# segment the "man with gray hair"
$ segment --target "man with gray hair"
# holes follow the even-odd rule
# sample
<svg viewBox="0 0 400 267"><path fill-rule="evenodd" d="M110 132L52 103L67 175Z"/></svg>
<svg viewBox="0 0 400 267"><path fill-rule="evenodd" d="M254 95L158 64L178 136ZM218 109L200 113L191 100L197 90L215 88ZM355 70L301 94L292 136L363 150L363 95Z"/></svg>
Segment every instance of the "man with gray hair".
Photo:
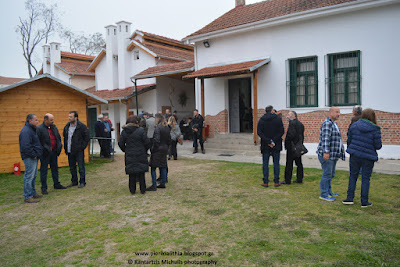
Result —
<svg viewBox="0 0 400 267"><path fill-rule="evenodd" d="M103 114L99 114L97 118L98 118L98 120L95 124L95 135L98 139L99 137L98 141L100 145L100 156L104 156L105 158L109 158L110 156L110 149L109 144L105 138L108 138L108 132L103 122L104 118Z"/></svg>
<svg viewBox="0 0 400 267"><path fill-rule="evenodd" d="M20 154L25 166L24 180L23 182L25 202L28 203L36 203L40 201L36 199L43 197L42 195L38 195L35 189L35 181L38 171L38 159L42 154L42 147L39 140L38 136L36 132L36 127L39 123L36 115L31 113L27 115L25 125L22 129L19 136Z"/></svg>
<svg viewBox="0 0 400 267"><path fill-rule="evenodd" d="M291 184L293 168L293 161L295 161L297 168L297 177L295 182L301 184L303 181L303 167L301 159L301 155L294 155L293 147L300 142L303 143L304 141L304 125L298 120L296 111L290 111L286 117L289 121L289 125L285 139L285 149L287 150L286 157L285 177L285 181L280 184Z"/></svg>
<svg viewBox="0 0 400 267"><path fill-rule="evenodd" d="M357 105L353 107L353 119L352 117L351 122L348 129L352 126L352 124L356 122L361 118L362 108L360 105Z"/></svg>

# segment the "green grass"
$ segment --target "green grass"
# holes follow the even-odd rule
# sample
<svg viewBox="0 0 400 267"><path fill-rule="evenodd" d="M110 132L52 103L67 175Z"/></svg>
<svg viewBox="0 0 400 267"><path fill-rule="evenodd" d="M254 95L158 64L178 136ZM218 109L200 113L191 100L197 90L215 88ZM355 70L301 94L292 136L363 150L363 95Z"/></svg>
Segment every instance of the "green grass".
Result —
<svg viewBox="0 0 400 267"><path fill-rule="evenodd" d="M361 210L359 197L361 184L357 184L355 206L342 205L339 201L331 203L318 200L321 169L305 169L304 184L265 188L261 187L262 167L256 164L202 161L183 159L169 163L169 182L166 189L132 196L128 190L128 179L124 172L123 157L119 156L115 162L107 163L96 161L87 165L87 187L81 189L53 190L50 175L48 179L49 193L37 204L23 204L22 176L0 174L0 237L0 260L2 266L93 266L128 265L128 260L147 260L162 264L163 260L183 261L202 261L215 260L219 266L279 266L283 265L308 266L400 266L400 221L399 176L374 173L371 179L370 199L374 206ZM338 170L332 183L333 191L340 194L338 200L344 199L347 188L348 172ZM70 179L69 168L60 168L60 179L63 184L68 184ZM150 185L150 177L146 173L146 182ZM39 177L35 188L40 191ZM192 255L186 252L207 252ZM146 252L150 255L136 255L140 252Z"/></svg>

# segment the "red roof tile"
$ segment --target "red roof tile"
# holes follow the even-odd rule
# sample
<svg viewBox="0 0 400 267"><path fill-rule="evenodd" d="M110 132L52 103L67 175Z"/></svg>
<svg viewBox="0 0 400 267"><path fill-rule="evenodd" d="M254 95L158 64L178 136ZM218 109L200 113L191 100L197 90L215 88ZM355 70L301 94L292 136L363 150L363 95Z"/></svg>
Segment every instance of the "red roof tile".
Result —
<svg viewBox="0 0 400 267"><path fill-rule="evenodd" d="M169 74L184 73L188 72L188 69L193 69L194 65L194 61L184 61L186 62L181 62L163 65L152 67L149 68L139 73L139 74L135 75L135 78L143 78L147 77L148 78L158 76L163 76L163 74Z"/></svg>
<svg viewBox="0 0 400 267"><path fill-rule="evenodd" d="M239 6L229 11L206 26L185 38L185 39L191 37L224 29L269 19L315 9L356 1L358 0L270 0L249 5Z"/></svg>
<svg viewBox="0 0 400 267"><path fill-rule="evenodd" d="M25 78L18 78L8 77L0 76L0 85L9 85L22 81L27 79Z"/></svg>
<svg viewBox="0 0 400 267"><path fill-rule="evenodd" d="M55 65L69 74L80 75L86 75L93 76L96 75L92 72L88 72L87 70L91 63L91 62L75 60L67 60L63 59L62 58L61 63L56 63Z"/></svg>
<svg viewBox="0 0 400 267"><path fill-rule="evenodd" d="M193 61L194 59L194 55L193 51L180 50L172 48L149 44L150 43L145 43L147 44L143 44L144 46L153 52L158 56L163 58L167 58L184 61Z"/></svg>
<svg viewBox="0 0 400 267"><path fill-rule="evenodd" d="M157 39L169 42L174 43L181 46L193 47L190 45L185 45L182 41L166 37L151 33L146 32L139 30L136 31L139 32L143 34L145 39L148 35L148 37Z"/></svg>
<svg viewBox="0 0 400 267"><path fill-rule="evenodd" d="M207 67L194 72L187 75L183 77L184 79L195 78L209 78L213 77L230 75L247 73L251 72L251 69L264 62L266 64L270 61L266 59L259 59L261 60L256 60L238 63L218 66L212 67Z"/></svg>
<svg viewBox="0 0 400 267"><path fill-rule="evenodd" d="M123 98L132 95L135 91L135 90L134 86L122 89L106 90L101 90L95 91L95 87L91 87L84 90L91 93L103 99L109 100L110 99L114 99ZM137 86L137 89L138 93L146 89L155 89L157 85L153 84L149 84L147 85L141 85Z"/></svg>
<svg viewBox="0 0 400 267"><path fill-rule="evenodd" d="M95 57L95 56L88 55L82 54L74 53L63 51L61 51L61 57L82 60L92 61Z"/></svg>

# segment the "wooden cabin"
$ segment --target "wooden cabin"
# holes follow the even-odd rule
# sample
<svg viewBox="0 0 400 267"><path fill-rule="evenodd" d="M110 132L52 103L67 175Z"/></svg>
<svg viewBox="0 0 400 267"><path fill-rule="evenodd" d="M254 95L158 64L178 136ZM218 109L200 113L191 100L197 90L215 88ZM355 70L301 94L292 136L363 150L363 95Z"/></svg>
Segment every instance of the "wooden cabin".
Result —
<svg viewBox="0 0 400 267"><path fill-rule="evenodd" d="M106 104L107 101L74 86L68 84L48 74L44 74L14 84L0 89L0 113L2 117L0 121L0 173L13 172L14 163L21 163L21 170L24 170L24 165L20 155L19 144L19 134L25 123L26 117L29 113L33 113L37 115L40 123L42 123L46 113L50 113L54 115L55 119L55 124L59 131L63 142L63 137L62 133L65 126L68 121L69 112L73 110L77 111L81 122L88 126L87 115L87 106L91 105ZM58 161L59 166L68 166L68 160L63 148ZM87 148L85 152L85 160L88 161L89 157L89 149Z"/></svg>

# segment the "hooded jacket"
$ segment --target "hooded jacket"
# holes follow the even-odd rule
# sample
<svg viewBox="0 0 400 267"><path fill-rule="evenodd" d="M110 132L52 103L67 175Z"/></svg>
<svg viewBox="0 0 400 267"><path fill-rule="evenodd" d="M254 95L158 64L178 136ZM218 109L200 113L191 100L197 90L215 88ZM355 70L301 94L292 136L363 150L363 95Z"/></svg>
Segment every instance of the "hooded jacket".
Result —
<svg viewBox="0 0 400 267"><path fill-rule="evenodd" d="M381 149L382 145L381 136L381 132L380 127L368 120L364 119L360 119L351 126L348 133L347 146L346 152L357 157L374 161L378 161L378 156L376 150Z"/></svg>
<svg viewBox="0 0 400 267"><path fill-rule="evenodd" d="M284 128L283 123L281 118L275 114L271 113L265 113L261 118L258 123L257 129L257 133L261 140L261 152L264 153L271 150L276 151L282 151L282 137L284 133ZM275 145L272 149L268 145L272 143L273 141Z"/></svg>
<svg viewBox="0 0 400 267"><path fill-rule="evenodd" d="M153 168L162 167L167 167L167 155L169 146L171 143L170 128L167 126L163 126L159 124L155 129L154 133L153 146L151 150L150 166Z"/></svg>
<svg viewBox="0 0 400 267"><path fill-rule="evenodd" d="M125 170L126 174L141 173L148 172L148 167L149 167L147 155L147 151L150 147L150 141L145 132L143 128L139 127L139 124L129 123L123 127L120 138L118 144L122 151L125 152Z"/></svg>
<svg viewBox="0 0 400 267"><path fill-rule="evenodd" d="M32 159L36 157L39 158L42 154L42 147L39 140L38 136L36 132L36 127L33 126L27 122L25 122L25 126L22 129L20 133L19 138L20 152L22 160L24 160L27 158L32 158Z"/></svg>

